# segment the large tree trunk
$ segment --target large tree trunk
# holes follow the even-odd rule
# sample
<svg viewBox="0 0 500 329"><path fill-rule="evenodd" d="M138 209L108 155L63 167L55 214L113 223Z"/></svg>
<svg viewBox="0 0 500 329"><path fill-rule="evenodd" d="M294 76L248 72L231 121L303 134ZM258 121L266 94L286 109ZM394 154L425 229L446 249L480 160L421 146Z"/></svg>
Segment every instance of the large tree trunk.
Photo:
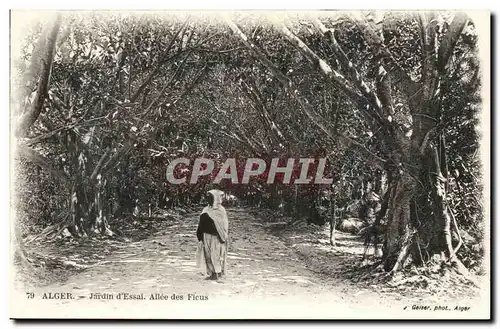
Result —
<svg viewBox="0 0 500 329"><path fill-rule="evenodd" d="M406 172L400 172L398 177L394 178L394 186L390 191L389 207L387 217L387 222L386 237L383 252L383 265L385 271L395 271L404 265L412 234L411 229L410 204L416 187L416 183L412 177Z"/></svg>
<svg viewBox="0 0 500 329"><path fill-rule="evenodd" d="M360 15L356 22L360 27L366 42L373 48L374 56L379 60L376 88L371 89L347 57L335 38L334 31L329 31L318 19L314 22L322 34L329 39L340 66L339 70L334 69L296 35L282 22L276 19L283 35L313 66L326 80L344 93L373 126L373 130L381 130L380 147L382 158L347 138L336 133L324 119L306 105L292 80L279 70L255 44L233 22L228 21L229 26L252 53L282 84L285 90L296 90L289 95L296 99L300 108L318 128L333 140L339 137L358 147L382 168L387 166L392 176L388 199L387 226L383 262L386 271L396 271L404 265L410 255L413 261L420 263L445 250L453 257L451 250L450 220L447 214L446 193L440 190L443 183L439 176L441 169L432 162L433 156L429 150L430 142L435 138L440 116L440 104L436 102L441 92L440 78L446 74L446 68L456 43L467 21L466 15L457 13L441 40L441 45L436 35L436 20L433 13L420 13L416 17L421 30L421 46L422 52L421 79L415 82L398 64L384 43L383 26ZM392 92L394 87L406 97L406 103L412 115L411 128L407 129L401 122L396 122ZM437 216L431 216L431 206ZM406 137L411 131L411 138Z"/></svg>
<svg viewBox="0 0 500 329"><path fill-rule="evenodd" d="M37 119L41 112L43 105L48 94L48 90L56 42L60 24L60 17L58 14L55 21L52 25L45 26L32 58L30 68L27 73L26 78L35 80L34 79L38 78L38 82L34 99L31 104L20 117L15 130L16 136L23 136Z"/></svg>

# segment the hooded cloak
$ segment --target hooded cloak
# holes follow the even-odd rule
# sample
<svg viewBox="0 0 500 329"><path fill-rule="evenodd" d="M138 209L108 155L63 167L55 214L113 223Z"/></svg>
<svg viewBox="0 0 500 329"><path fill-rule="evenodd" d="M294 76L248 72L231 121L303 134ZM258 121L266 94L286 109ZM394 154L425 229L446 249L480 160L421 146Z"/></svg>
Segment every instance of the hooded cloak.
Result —
<svg viewBox="0 0 500 329"><path fill-rule="evenodd" d="M206 206L201 213L207 213L213 221L218 232L219 236L223 242L226 242L228 237L228 219L225 208L222 205L222 198L223 192L219 190L214 189L207 192L213 195L214 200L213 205Z"/></svg>

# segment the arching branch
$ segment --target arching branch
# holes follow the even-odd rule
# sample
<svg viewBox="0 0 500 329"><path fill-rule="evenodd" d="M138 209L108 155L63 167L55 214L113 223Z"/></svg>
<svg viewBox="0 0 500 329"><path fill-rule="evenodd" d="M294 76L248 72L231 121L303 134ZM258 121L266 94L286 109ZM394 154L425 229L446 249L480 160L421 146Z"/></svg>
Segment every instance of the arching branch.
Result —
<svg viewBox="0 0 500 329"><path fill-rule="evenodd" d="M467 15L463 13L456 13L449 27L440 44L438 51L438 70L441 75L444 74L446 68L455 46L468 20Z"/></svg>
<svg viewBox="0 0 500 329"><path fill-rule="evenodd" d="M377 32L377 30L374 26L375 22L369 22L361 13L357 12L358 13L352 13L351 16L360 29L367 43L377 51L380 56L382 56L390 67L386 70L392 77L394 83L401 83L403 87L400 89L409 96L413 96L419 88L419 84L413 81L410 77L401 67L397 62L387 47L385 46L381 37Z"/></svg>
<svg viewBox="0 0 500 329"><path fill-rule="evenodd" d="M262 50L261 50L253 43L247 37L234 22L227 18L225 18L226 22L231 29L239 38L242 43L251 51L255 58L263 63L271 72L273 76L277 79L286 87L290 86L291 81L288 77L279 70L267 57Z"/></svg>
<svg viewBox="0 0 500 329"><path fill-rule="evenodd" d="M299 105L299 109L329 138L334 141L340 140L349 145L354 145L366 155L373 159L373 163L380 167L384 167L385 160L382 159L368 150L367 148L346 136L338 133L337 130L332 127L330 123L313 110L308 102L300 94L297 88L294 86L293 81L284 76L268 58L263 53L258 47L258 46L248 41L247 37L231 20L226 20L231 27L243 42L254 54L258 54L257 59L261 61L271 72L275 77L284 82L283 85L289 96L296 100ZM357 95L352 101L358 100L362 103L355 105L364 106L368 106L361 95ZM329 66L325 66L325 69L328 70Z"/></svg>
<svg viewBox="0 0 500 329"><path fill-rule="evenodd" d="M368 101L374 109L379 111L382 105L375 92L371 90L367 83L363 79L361 75L357 70L353 64L349 59L337 41L334 34L334 30L326 28L322 22L317 18L314 23L321 34L329 40L332 47L336 55L339 62L343 69L347 73L354 84Z"/></svg>
<svg viewBox="0 0 500 329"><path fill-rule="evenodd" d="M335 70L306 45L303 41L294 34L284 25L280 24L282 33L292 45L298 49L311 63L316 68L327 78L329 82L332 82L352 100L357 105L365 104L366 102L362 95L350 87L349 81L341 74Z"/></svg>
<svg viewBox="0 0 500 329"><path fill-rule="evenodd" d="M42 34L41 38L46 38L46 42L40 42L37 46L43 48L42 57L40 58L33 58L32 61L40 61L40 70L35 97L29 108L19 119L15 132L16 136L20 136L24 135L37 119L41 112L43 105L48 94L48 88L54 55L56 42L61 19L59 14L52 26L46 34Z"/></svg>

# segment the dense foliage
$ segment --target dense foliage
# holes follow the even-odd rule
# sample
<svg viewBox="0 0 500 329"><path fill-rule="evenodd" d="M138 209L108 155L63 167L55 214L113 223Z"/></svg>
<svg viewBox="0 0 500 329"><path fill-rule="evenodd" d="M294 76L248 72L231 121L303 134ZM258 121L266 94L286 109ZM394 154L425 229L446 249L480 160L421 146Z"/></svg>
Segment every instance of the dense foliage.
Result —
<svg viewBox="0 0 500 329"><path fill-rule="evenodd" d="M253 13L241 13L231 18L197 15L66 13L53 23L34 25L15 64L17 76L12 82L19 102L12 112L19 118L17 172L17 214L27 235L48 226L45 234L60 234L66 230L75 237L97 234L114 235L108 220L159 208L181 207L200 203L205 190L212 187L217 171L193 184L171 185L166 181L166 168L174 158L212 158L218 167L229 157L236 157L240 177L247 157L260 157L268 163L273 158L327 157L327 176L334 179L333 185L266 184L266 173L243 185L224 180L217 186L247 203L279 210L296 219L305 218L310 222L323 225L333 215L348 216L351 205L361 202L373 212L365 209L357 213L368 225L381 224L387 227L384 261L386 270L396 269L408 260L423 264L435 254L446 250L447 233L454 244L463 239L463 247L456 252L467 267L476 266L481 259L484 222L481 195L481 167L478 151L480 137L476 130L481 110L479 63L473 22L460 14L435 13L406 14L388 13L379 16L367 13L355 18L341 13L322 17L297 16L261 17ZM370 193L374 193L376 202L367 206Z"/></svg>

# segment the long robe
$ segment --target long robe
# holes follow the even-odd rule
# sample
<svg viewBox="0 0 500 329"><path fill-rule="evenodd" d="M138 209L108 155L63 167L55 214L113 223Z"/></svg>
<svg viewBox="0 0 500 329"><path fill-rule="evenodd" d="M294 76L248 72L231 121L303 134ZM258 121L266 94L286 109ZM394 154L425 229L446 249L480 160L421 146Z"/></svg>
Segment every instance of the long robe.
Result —
<svg viewBox="0 0 500 329"><path fill-rule="evenodd" d="M205 207L201 214L207 213L213 221L218 234L218 236L213 234L203 233L203 241L199 241L196 256L197 266L202 273L210 275L210 276L215 273L226 274L227 256L228 223L226 211L222 205L222 191L216 190L211 190L207 192L212 194L214 198L214 202L213 205Z"/></svg>

